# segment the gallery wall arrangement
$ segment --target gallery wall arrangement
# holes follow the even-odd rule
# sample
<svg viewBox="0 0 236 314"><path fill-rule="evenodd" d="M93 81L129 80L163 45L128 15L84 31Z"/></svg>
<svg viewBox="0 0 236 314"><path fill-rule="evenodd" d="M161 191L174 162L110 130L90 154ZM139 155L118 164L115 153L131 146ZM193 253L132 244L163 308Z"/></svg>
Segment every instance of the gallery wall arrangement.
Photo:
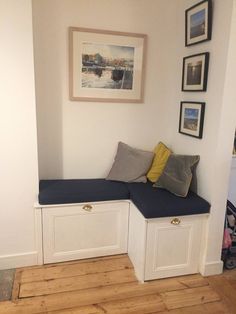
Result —
<svg viewBox="0 0 236 314"><path fill-rule="evenodd" d="M119 102L143 102L143 76L146 45L146 35L142 34L129 33L91 29L73 27L69 27L69 72L70 100L81 101Z"/></svg>
<svg viewBox="0 0 236 314"><path fill-rule="evenodd" d="M185 12L185 46L187 47L211 40L212 28L212 4L211 0L204 0L187 9ZM207 88L208 72L210 55L208 51L203 53L198 53L184 57L183 59L182 78L182 86L181 90L184 92L206 92ZM179 133L194 137L201 139L203 135L203 129L205 109L205 102L185 101L181 101L180 105L179 124Z"/></svg>

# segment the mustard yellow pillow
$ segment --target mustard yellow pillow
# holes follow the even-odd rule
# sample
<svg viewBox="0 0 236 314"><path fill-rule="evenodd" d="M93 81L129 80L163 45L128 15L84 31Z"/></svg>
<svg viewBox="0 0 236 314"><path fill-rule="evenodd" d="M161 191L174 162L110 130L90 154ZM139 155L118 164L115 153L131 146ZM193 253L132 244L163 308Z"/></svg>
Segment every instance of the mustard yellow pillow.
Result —
<svg viewBox="0 0 236 314"><path fill-rule="evenodd" d="M152 165L147 175L147 178L152 182L156 182L159 178L163 171L169 157L172 152L170 149L161 142L160 141L156 147L155 146L154 152L155 154Z"/></svg>

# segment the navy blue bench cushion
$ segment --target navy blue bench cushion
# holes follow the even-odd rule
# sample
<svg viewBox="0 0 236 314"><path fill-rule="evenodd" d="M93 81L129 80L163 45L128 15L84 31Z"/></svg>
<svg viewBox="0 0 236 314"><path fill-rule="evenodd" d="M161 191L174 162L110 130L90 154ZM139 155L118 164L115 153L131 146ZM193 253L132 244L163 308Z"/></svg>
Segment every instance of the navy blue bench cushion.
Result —
<svg viewBox="0 0 236 314"><path fill-rule="evenodd" d="M39 186L39 203L43 205L56 204L76 203L85 202L101 201L114 200L129 199L129 192L128 188L126 184L121 182L108 181L104 179L80 179L78 180L41 180Z"/></svg>
<svg viewBox="0 0 236 314"><path fill-rule="evenodd" d="M167 217L208 213L210 209L210 204L193 192L189 192L186 198L178 197L164 189L154 188L150 182L146 183L126 183L113 181L109 181L104 179L81 179L77 180L41 180L39 187L39 203L43 205L77 203L114 200L131 199L146 219L150 218Z"/></svg>
<svg viewBox="0 0 236 314"><path fill-rule="evenodd" d="M159 188L154 188L150 182L146 183L128 183L127 185L130 192L130 197L133 202L146 219L151 219L149 218L167 217L199 214L208 213L210 210L210 204L202 198L193 192L189 192L186 198L176 196L166 190Z"/></svg>

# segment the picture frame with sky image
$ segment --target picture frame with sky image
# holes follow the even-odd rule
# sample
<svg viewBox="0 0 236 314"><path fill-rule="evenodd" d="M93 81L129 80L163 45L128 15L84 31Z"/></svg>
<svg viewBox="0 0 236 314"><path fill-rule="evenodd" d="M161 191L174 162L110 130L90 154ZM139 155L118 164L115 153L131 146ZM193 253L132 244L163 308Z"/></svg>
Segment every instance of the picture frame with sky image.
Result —
<svg viewBox="0 0 236 314"><path fill-rule="evenodd" d="M203 42L209 40L211 40L212 28L212 1L210 0L205 0L191 7L185 11L185 46L189 46Z"/></svg>
<svg viewBox="0 0 236 314"><path fill-rule="evenodd" d="M201 139L203 134L204 115L205 113L205 102L182 101L180 104L179 128L179 133L180 133L197 138Z"/></svg>

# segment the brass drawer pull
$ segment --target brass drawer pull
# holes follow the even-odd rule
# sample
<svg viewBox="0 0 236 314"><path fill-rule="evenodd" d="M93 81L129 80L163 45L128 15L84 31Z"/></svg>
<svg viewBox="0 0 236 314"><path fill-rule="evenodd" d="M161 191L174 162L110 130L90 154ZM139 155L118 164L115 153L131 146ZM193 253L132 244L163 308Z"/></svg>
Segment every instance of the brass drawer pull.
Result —
<svg viewBox="0 0 236 314"><path fill-rule="evenodd" d="M176 218L174 218L171 222L171 224L175 225L179 225L181 223L180 219Z"/></svg>
<svg viewBox="0 0 236 314"><path fill-rule="evenodd" d="M91 212L93 207L91 205L87 204L82 207L83 209L84 210L88 212Z"/></svg>

